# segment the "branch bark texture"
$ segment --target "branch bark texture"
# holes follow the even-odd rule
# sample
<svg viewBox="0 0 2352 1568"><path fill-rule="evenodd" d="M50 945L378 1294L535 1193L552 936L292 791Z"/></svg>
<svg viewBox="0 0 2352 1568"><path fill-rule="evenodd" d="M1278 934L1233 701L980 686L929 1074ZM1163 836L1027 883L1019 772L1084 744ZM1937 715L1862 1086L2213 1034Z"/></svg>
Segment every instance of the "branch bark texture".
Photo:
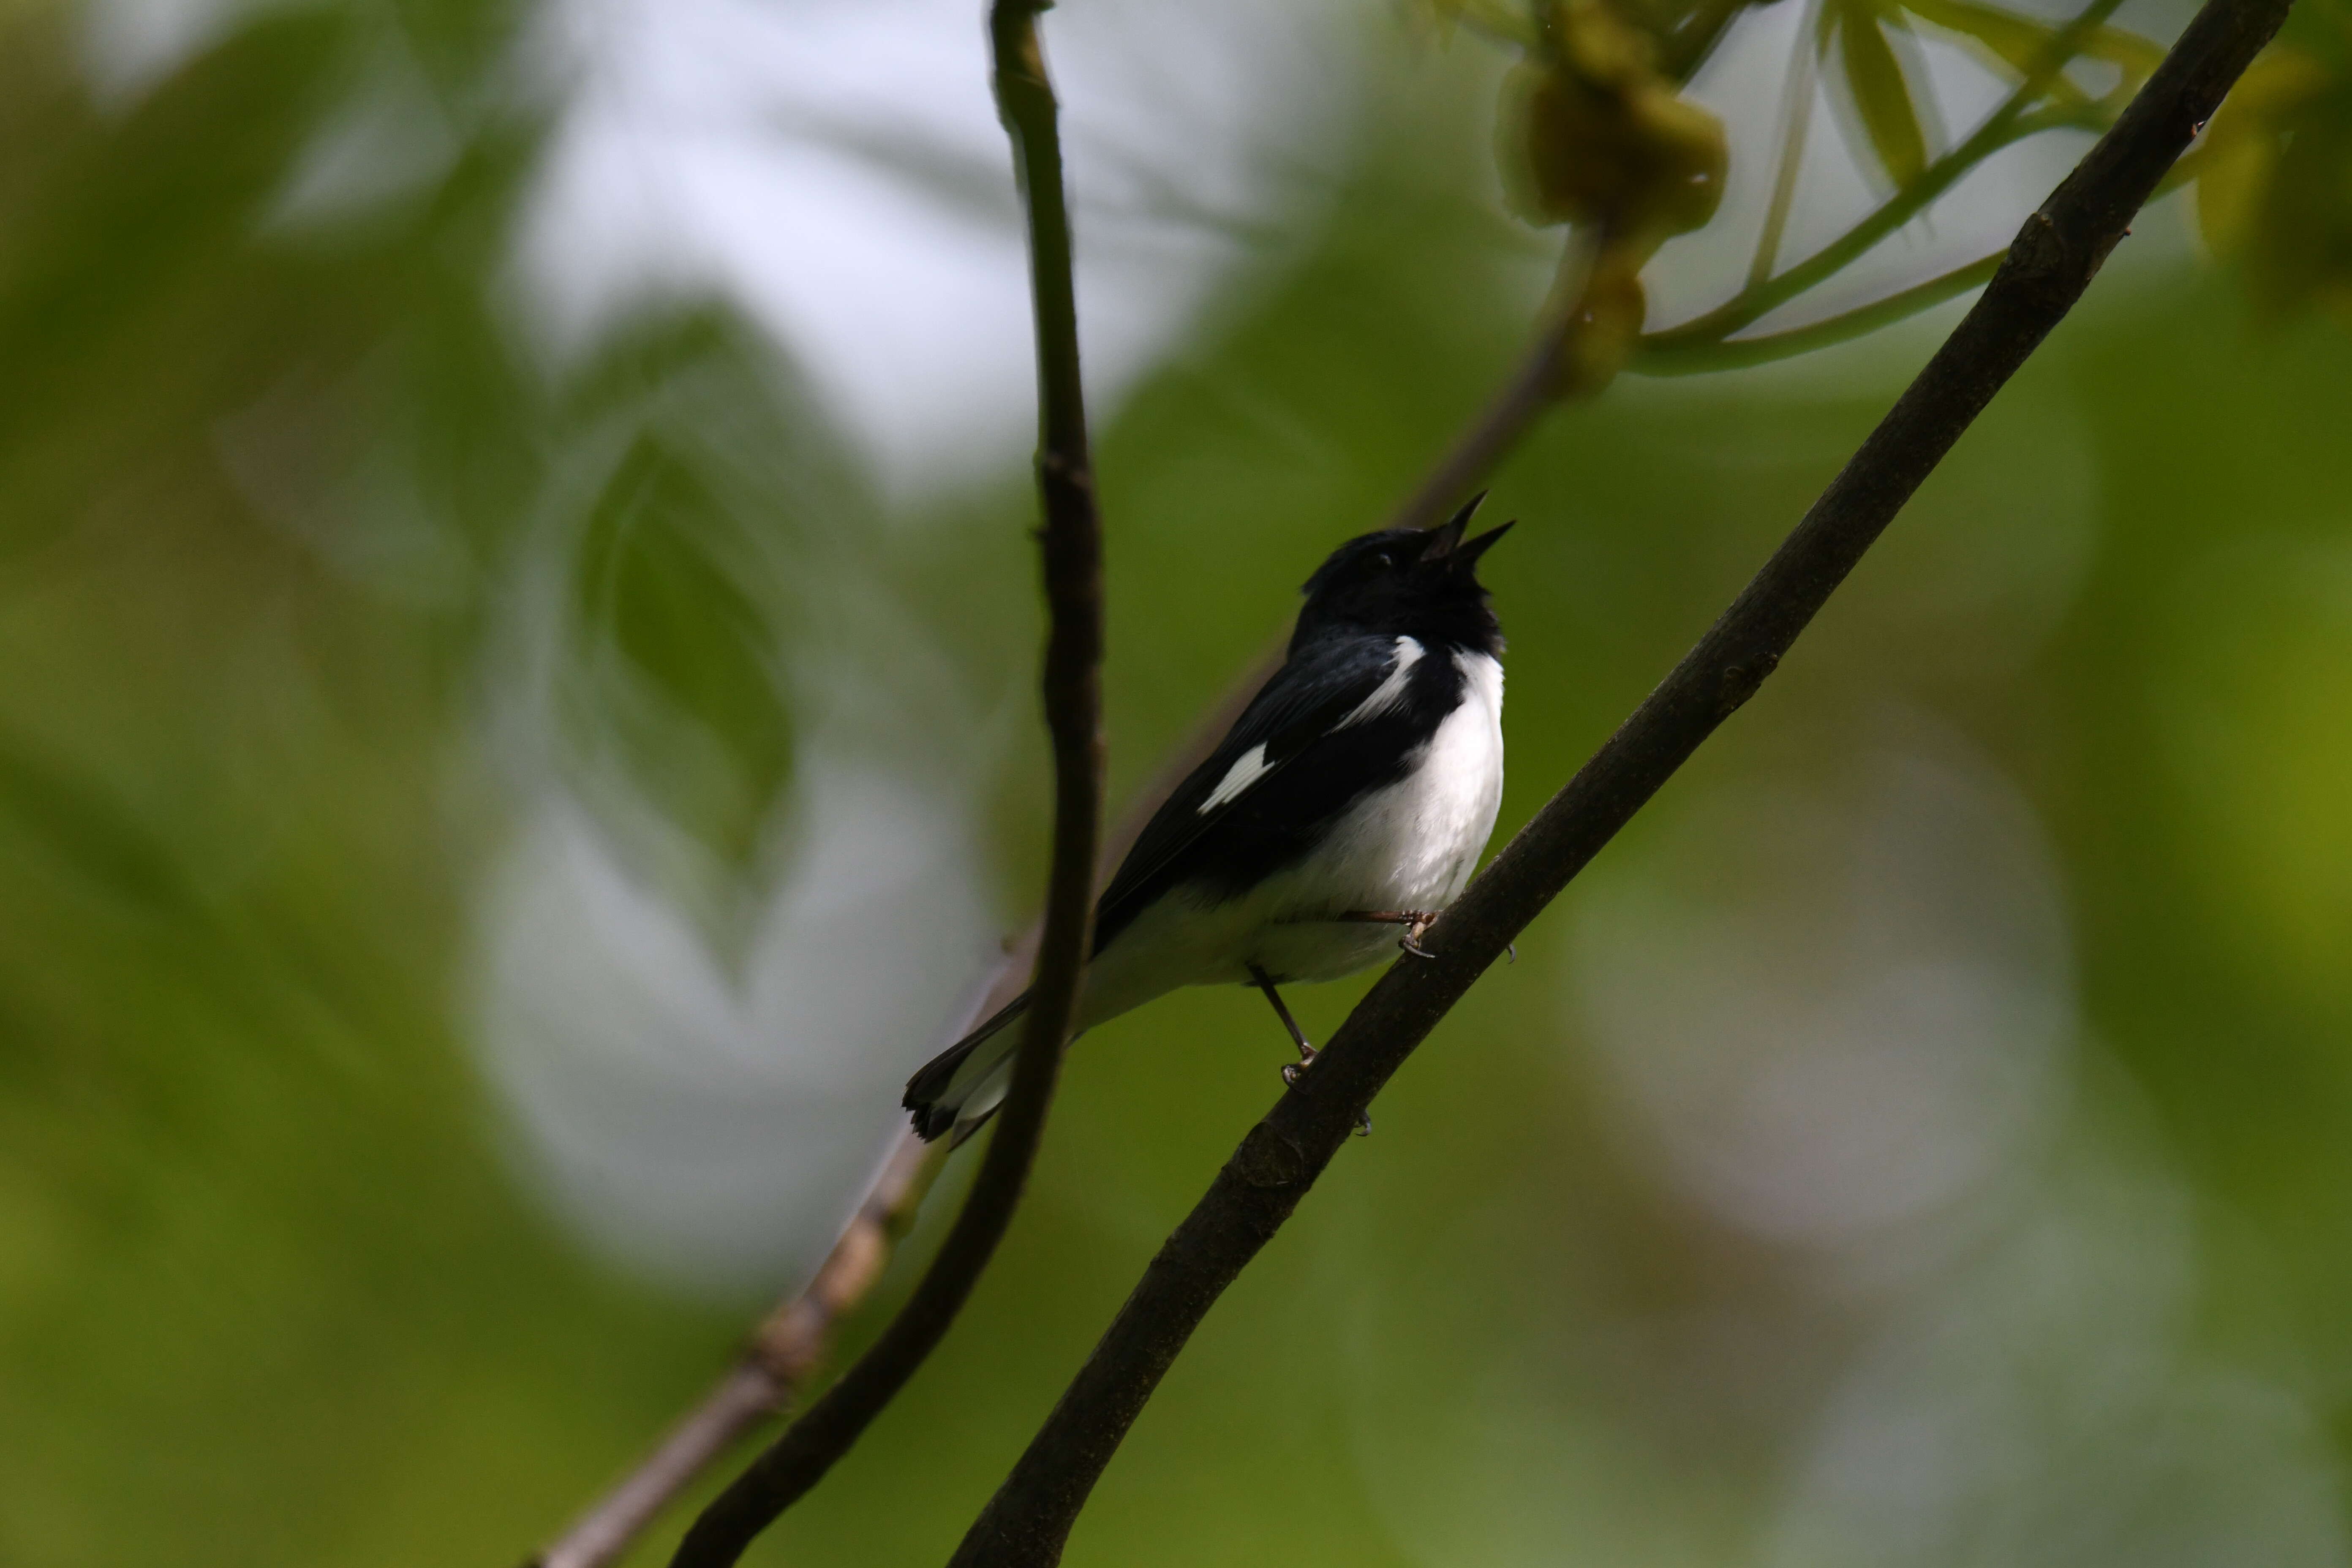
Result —
<svg viewBox="0 0 2352 1568"><path fill-rule="evenodd" d="M1072 1020L1089 935L1095 864L1102 827L1099 663L1103 645L1101 544L1080 378L1070 238L1054 98L1035 32L1041 0L996 0L989 18L996 100L1012 141L1027 213L1039 375L1040 439L1037 468L1045 522L1040 537L1050 626L1042 686L1053 746L1056 799L1051 871L1031 1005L1006 1096L965 1205L910 1299L872 1347L701 1513L672 1560L674 1568L726 1568L773 1519L814 1485L902 1387L947 1331L1009 1226L1034 1157Z"/></svg>
<svg viewBox="0 0 2352 1568"><path fill-rule="evenodd" d="M1823 604L1991 397L2078 300L2137 211L2287 13L2291 0L2208 0L2132 104L2021 231L1983 296L1784 542L1705 637L1423 939L1433 959L1403 958L1384 975L1325 1047L1315 1067L1250 1131L1201 1201L1164 1244L1111 1326L953 1556L954 1568L1036 1568L1055 1563L1088 1494L1161 1377L1219 1296L1280 1227L1351 1131L1356 1115L1503 950L1770 673Z"/></svg>

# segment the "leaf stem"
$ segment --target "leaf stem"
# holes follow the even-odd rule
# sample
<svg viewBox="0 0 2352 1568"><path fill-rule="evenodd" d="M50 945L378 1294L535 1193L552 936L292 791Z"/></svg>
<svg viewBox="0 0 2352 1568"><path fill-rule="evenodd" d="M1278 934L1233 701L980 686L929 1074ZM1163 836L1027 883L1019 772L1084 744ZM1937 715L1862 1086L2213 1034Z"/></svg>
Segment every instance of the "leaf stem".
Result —
<svg viewBox="0 0 2352 1568"><path fill-rule="evenodd" d="M1746 290L1758 289L1770 279L1796 191L1816 92L1815 70L1818 55L1814 36L1821 0L1811 0L1805 14L1799 19L1789 69L1788 85L1783 98L1781 140L1772 191L1745 286Z"/></svg>
<svg viewBox="0 0 2352 1568"><path fill-rule="evenodd" d="M1984 159L2016 139L2012 128L2079 51L2083 40L2105 23L2121 0L2091 0L2084 9L2052 36L2046 47L2007 100L1966 139L1935 160L1913 181L1827 246L1785 271L1760 282L1752 281L1729 300L1690 321L1651 337L1660 347L1724 340L1841 271L1922 212Z"/></svg>
<svg viewBox="0 0 2352 1568"><path fill-rule="evenodd" d="M1675 376L1750 367L1810 353L1864 335L1932 308L1989 282L2007 251L1998 252L1874 302L1794 329L1753 338L1672 343L1653 347L1648 339L1627 369L1649 376Z"/></svg>

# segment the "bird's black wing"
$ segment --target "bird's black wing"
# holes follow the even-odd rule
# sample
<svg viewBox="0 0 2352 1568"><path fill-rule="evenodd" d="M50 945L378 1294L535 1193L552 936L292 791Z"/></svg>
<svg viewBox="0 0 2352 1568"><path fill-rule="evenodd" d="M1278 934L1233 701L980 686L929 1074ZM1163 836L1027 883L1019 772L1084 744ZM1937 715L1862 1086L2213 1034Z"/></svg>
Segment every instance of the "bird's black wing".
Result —
<svg viewBox="0 0 2352 1568"><path fill-rule="evenodd" d="M1337 639L1298 651L1260 691L1212 754L1186 777L1148 823L1097 903L1094 947L1106 948L1150 905L1177 885L1198 881L1217 896L1233 896L1305 855L1343 809L1362 794L1402 777L1406 754L1429 729L1425 702L1400 700L1349 721L1398 670L1394 639L1367 637ZM1438 673L1414 668L1407 677Z"/></svg>

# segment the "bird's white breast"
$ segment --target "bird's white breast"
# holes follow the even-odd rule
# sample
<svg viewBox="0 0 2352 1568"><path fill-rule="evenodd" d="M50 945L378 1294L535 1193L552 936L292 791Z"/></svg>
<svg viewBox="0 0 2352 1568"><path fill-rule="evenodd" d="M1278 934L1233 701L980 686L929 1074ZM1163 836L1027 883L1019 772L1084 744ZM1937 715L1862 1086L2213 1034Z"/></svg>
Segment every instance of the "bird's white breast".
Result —
<svg viewBox="0 0 2352 1568"><path fill-rule="evenodd" d="M1403 778L1359 800L1307 860L1262 886L1247 901L1263 921L1255 960L1275 973L1299 980L1337 978L1393 953L1398 934L1394 927L1323 921L1313 917L1360 910L1440 910L1465 886L1496 820L1503 784L1502 669L1496 659L1478 652L1454 655L1465 680L1462 700L1412 759Z"/></svg>
<svg viewBox="0 0 2352 1568"><path fill-rule="evenodd" d="M1458 653L1454 657L1465 679L1462 700L1433 731L1403 778L1357 803L1313 858L1323 863L1321 880L1342 889L1352 885L1369 902L1358 907L1402 910L1439 910L1460 892L1490 834L1499 807L1503 779L1502 670L1498 661L1482 653Z"/></svg>
<svg viewBox="0 0 2352 1568"><path fill-rule="evenodd" d="M1146 911L1092 966L1079 1010L1079 1026L1088 1027L1179 985L1247 982L1254 963L1284 981L1332 980L1395 955L1400 931L1393 925L1339 921L1330 916L1357 911L1435 911L1450 903L1466 883L1493 829L1503 785L1502 668L1484 653L1454 655L1465 679L1462 700L1410 759L1404 777L1358 800L1307 858L1232 900L1202 901L1178 891Z"/></svg>

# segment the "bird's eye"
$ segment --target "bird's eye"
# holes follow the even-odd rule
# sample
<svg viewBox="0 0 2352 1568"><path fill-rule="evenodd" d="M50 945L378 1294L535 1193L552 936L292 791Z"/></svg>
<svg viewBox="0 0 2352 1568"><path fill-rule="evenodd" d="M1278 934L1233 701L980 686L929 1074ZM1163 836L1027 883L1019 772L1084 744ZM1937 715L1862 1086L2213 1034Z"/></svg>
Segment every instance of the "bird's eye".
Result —
<svg viewBox="0 0 2352 1568"><path fill-rule="evenodd" d="M1394 563L1391 556L1386 552L1375 553L1370 563L1375 570L1387 570L1392 568Z"/></svg>

